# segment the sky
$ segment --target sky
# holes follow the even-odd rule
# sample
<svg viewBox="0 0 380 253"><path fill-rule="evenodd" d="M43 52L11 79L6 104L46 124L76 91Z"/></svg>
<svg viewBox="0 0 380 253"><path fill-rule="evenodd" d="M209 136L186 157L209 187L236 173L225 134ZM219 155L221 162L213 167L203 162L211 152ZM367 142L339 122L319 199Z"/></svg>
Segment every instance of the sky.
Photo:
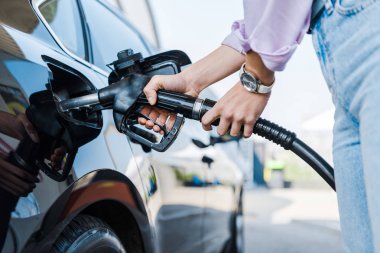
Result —
<svg viewBox="0 0 380 253"><path fill-rule="evenodd" d="M242 0L193 0L189 1L177 0L150 0L154 14L163 50L178 49L185 51L194 62L200 59L218 47L225 37L229 34L232 22L243 18ZM276 73L276 81L269 104L264 112L263 117L282 125L293 131L300 132L304 122L328 111L333 107L329 93L321 72L318 61L313 48L311 36L306 34L303 41L283 72ZM220 97L233 85L238 81L237 73L210 88Z"/></svg>

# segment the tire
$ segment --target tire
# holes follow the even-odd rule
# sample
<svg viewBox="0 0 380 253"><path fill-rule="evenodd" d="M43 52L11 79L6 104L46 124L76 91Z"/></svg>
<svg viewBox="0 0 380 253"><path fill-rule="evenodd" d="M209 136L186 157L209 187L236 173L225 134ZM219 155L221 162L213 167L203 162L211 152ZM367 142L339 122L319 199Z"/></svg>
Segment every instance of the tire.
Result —
<svg viewBox="0 0 380 253"><path fill-rule="evenodd" d="M54 244L51 252L58 253L124 253L126 252L120 240L114 232L111 227L99 218L87 215L77 215L66 227Z"/></svg>

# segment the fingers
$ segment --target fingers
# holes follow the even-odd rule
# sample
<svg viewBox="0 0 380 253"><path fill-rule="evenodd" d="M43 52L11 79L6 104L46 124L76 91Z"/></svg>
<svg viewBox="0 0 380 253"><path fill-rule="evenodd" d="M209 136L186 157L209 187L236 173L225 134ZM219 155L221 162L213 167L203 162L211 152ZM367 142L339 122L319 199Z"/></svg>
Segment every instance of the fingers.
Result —
<svg viewBox="0 0 380 253"><path fill-rule="evenodd" d="M253 131L254 123L250 123L252 122L244 124L244 130L243 134L245 138L249 138L252 135Z"/></svg>
<svg viewBox="0 0 380 253"><path fill-rule="evenodd" d="M145 106L141 109L140 113L144 115L149 116L149 115L153 108L149 106ZM145 125L147 121L147 119L143 117L140 117L139 116L138 121L141 125Z"/></svg>
<svg viewBox="0 0 380 253"><path fill-rule="evenodd" d="M254 117L248 117L244 119L234 119L230 120L222 115L220 119L220 123L218 126L217 133L220 135L224 135L228 133L229 132L231 136L235 136L235 137L243 135L245 138L249 138L252 135L253 131L254 124L255 122Z"/></svg>
<svg viewBox="0 0 380 253"><path fill-rule="evenodd" d="M152 129L154 126L157 119L160 115L160 111L156 109L154 109L150 112L149 117L152 120L148 120L145 125L148 129Z"/></svg>
<svg viewBox="0 0 380 253"><path fill-rule="evenodd" d="M164 110L162 110L152 107L151 107L146 106L142 108L140 112L150 118L151 120L141 117L138 118L138 122L142 125L146 125L144 126L149 129L153 129L154 131L159 133L164 134L164 133L159 125L165 125L167 130L171 129L175 121L175 115L173 115Z"/></svg>
<svg viewBox="0 0 380 253"><path fill-rule="evenodd" d="M30 183L40 182L39 181L37 177L32 175L24 170L9 163L2 159L0 159L0 169L2 169L4 173L12 174L13 175L21 179Z"/></svg>
<svg viewBox="0 0 380 253"><path fill-rule="evenodd" d="M21 197L20 196L24 197L28 195L28 193L32 192L36 185L35 184L29 185L27 185L23 187L21 187L13 182L5 179L6 178L2 178L0 181L0 187L7 191L13 195L17 197Z"/></svg>
<svg viewBox="0 0 380 253"><path fill-rule="evenodd" d="M220 120L220 122L217 128L217 133L222 136L223 135L227 134L227 133L230 128L231 124L230 120L225 119L227 118L222 117Z"/></svg>
<svg viewBox="0 0 380 253"><path fill-rule="evenodd" d="M11 189L19 195L23 196L24 195L30 192L35 188L36 184L27 182L11 174L9 174L6 176L6 180L3 180L2 184L7 186L7 187Z"/></svg>
<svg viewBox="0 0 380 253"><path fill-rule="evenodd" d="M157 91L161 89L164 89L163 84L163 83L160 76L154 76L145 87L143 91L145 94L150 104L153 105L156 103L157 99Z"/></svg>
<svg viewBox="0 0 380 253"><path fill-rule="evenodd" d="M230 131L230 135L233 136L240 136L241 134L242 127L242 123L239 121L234 121L236 122L232 122L231 130Z"/></svg>
<svg viewBox="0 0 380 253"><path fill-rule="evenodd" d="M15 190L11 187L10 187L5 183L3 183L3 179L0 179L0 188L17 197L22 195L22 193L21 193L16 190Z"/></svg>
<svg viewBox="0 0 380 253"><path fill-rule="evenodd" d="M39 141L38 133L37 132L31 123L27 118L25 114L21 113L17 115L17 118L21 123L25 129L25 130L30 137L34 142L38 143Z"/></svg>
<svg viewBox="0 0 380 253"><path fill-rule="evenodd" d="M215 108L208 112L203 116L202 121L203 127L205 131L211 130L211 124L220 117L220 122L217 128L217 133L220 135L224 135L229 133L232 136L238 136L243 135L247 138L251 136L253 132L253 129L255 121L255 117L250 115L243 115L238 112L234 113L230 112L225 112L225 110L221 110L217 107L213 107ZM218 111L223 111L223 113L219 114Z"/></svg>
<svg viewBox="0 0 380 253"><path fill-rule="evenodd" d="M176 118L177 117L176 114L169 114L169 118L166 123L166 127L168 131L169 130L170 131L174 125Z"/></svg>
<svg viewBox="0 0 380 253"><path fill-rule="evenodd" d="M59 147L55 149L53 154L52 154L50 159L51 163L52 168L57 170L61 169L61 165L63 160L66 153L64 148L63 147Z"/></svg>
<svg viewBox="0 0 380 253"><path fill-rule="evenodd" d="M55 149L53 154L59 156L63 156L65 153L66 152L64 147L62 146L59 147Z"/></svg>
<svg viewBox="0 0 380 253"><path fill-rule="evenodd" d="M219 117L220 119L220 123L218 127L218 134L224 135L228 132L233 136L243 135L248 138L252 135L254 123L262 113L268 102L271 93L265 94L258 94L247 92L239 81L220 99L210 111L203 116L202 121L205 130L210 130L210 124Z"/></svg>
<svg viewBox="0 0 380 253"><path fill-rule="evenodd" d="M24 196L31 192L36 185L35 183L40 181L36 178L38 177L33 176L19 168L9 163L2 159L0 159L0 186L5 190L16 196Z"/></svg>
<svg viewBox="0 0 380 253"><path fill-rule="evenodd" d="M162 134L164 134L160 126L161 126L165 125L166 129L170 131L174 124L176 118L176 114L171 114L166 111L157 109L153 109L149 115L149 118L153 119L152 120L148 120L145 125L148 129L152 129L156 132L158 132Z"/></svg>
<svg viewBox="0 0 380 253"><path fill-rule="evenodd" d="M169 114L167 112L163 111L162 111L156 121L156 123L160 125L159 127L158 125L154 125L153 128L154 131L163 134L163 132L160 126L162 126L165 125L166 121L168 120Z"/></svg>
<svg viewBox="0 0 380 253"><path fill-rule="evenodd" d="M23 191L17 188L19 187L15 186L9 182L6 178L0 178L0 188L1 188L15 196L18 197L22 195L23 195Z"/></svg>
<svg viewBox="0 0 380 253"><path fill-rule="evenodd" d="M215 105L214 108L209 111L203 116L201 120L203 129L207 131L209 131L212 129L211 124L217 119L221 117L220 112L218 109L217 105ZM224 129L225 125L225 122L220 122L219 126L222 125L222 129ZM220 130L218 126L218 131ZM224 120L226 120L225 118Z"/></svg>

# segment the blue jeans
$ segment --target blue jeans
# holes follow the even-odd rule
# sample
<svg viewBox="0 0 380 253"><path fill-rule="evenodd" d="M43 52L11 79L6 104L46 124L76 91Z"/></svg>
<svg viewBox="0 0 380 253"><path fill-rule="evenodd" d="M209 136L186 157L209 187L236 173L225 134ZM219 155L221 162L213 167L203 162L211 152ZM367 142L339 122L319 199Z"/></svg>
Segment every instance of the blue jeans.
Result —
<svg viewBox="0 0 380 253"><path fill-rule="evenodd" d="M320 62L323 74L331 92L333 101L336 108L334 129L333 152L336 184L343 240L347 251L355 253L380 252L380 1L372 0L327 0L326 9L317 23L313 33L313 43Z"/></svg>

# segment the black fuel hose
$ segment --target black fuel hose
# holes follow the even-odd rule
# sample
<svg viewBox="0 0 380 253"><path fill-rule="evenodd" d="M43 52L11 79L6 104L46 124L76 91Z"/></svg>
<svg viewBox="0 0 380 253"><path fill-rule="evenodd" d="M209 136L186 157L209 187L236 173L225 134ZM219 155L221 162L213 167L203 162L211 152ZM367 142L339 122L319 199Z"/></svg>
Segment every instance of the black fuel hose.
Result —
<svg viewBox="0 0 380 253"><path fill-rule="evenodd" d="M259 118L254 125L253 133L258 135L284 148L293 152L313 168L327 183L335 191L334 169L318 154L311 148L295 136L296 134L280 126L265 119ZM215 101L207 99L202 99L179 93L163 90L158 92L158 98L155 106L162 109L168 110L169 112L181 114L187 118L200 121L204 114L212 108L216 103ZM142 94L138 99L137 104L148 104L146 97ZM220 123L218 119L211 124L216 126Z"/></svg>

